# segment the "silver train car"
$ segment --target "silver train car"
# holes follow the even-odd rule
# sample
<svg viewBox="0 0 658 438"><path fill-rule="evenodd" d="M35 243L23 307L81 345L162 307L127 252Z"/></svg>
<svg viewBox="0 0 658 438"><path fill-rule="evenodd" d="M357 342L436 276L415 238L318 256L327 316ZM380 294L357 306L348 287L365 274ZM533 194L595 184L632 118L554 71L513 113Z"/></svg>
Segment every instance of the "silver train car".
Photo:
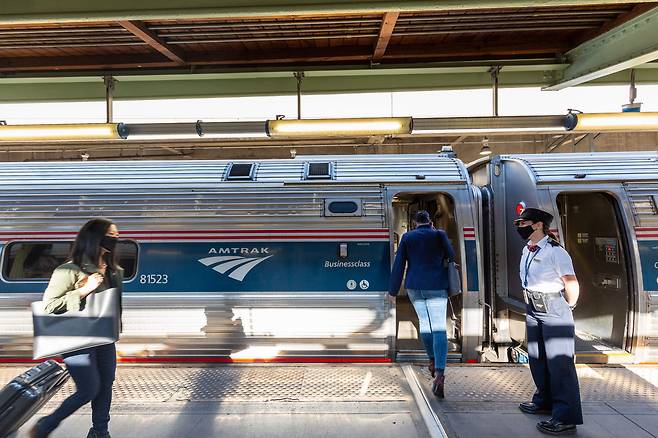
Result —
<svg viewBox="0 0 658 438"><path fill-rule="evenodd" d="M286 160L234 161L163 161L48 163L3 163L0 171L0 361L23 361L31 356L31 318L28 304L40 298L52 269L65 260L77 230L89 217L109 217L118 224L122 236L119 251L126 274L124 301L124 331L117 349L123 362L230 362L253 361L294 362L382 362L425 358L417 328L417 320L404 291L393 309L385 300L391 265L401 235L410 228L413 215L419 208L429 211L436 225L447 231L461 264L464 293L447 309L450 361L524 361L525 329L518 266L523 243L510 224L524 206L537 206L555 214L554 231L572 255L583 294L575 311L578 362L631 363L658 362L658 153L501 155L469 169L452 155L312 156Z"/></svg>
<svg viewBox="0 0 658 438"><path fill-rule="evenodd" d="M120 261L125 270L123 332L117 351L123 362L351 361L380 362L413 358L424 355L413 311L403 292L396 308L390 308L385 299L393 254L415 211L428 209L437 225L447 230L462 264L465 294L451 304L449 327L451 360L478 362L484 333L484 294L482 253L479 239L480 191L473 186L464 163L448 155L298 157L290 160L0 163L0 361L23 361L31 356L31 318L28 303L40 299L53 268L66 259L72 240L82 224L94 216L114 219L121 231Z"/></svg>
<svg viewBox="0 0 658 438"><path fill-rule="evenodd" d="M630 363L658 361L658 152L625 152L619 153L509 155L494 157L490 162L471 167L473 181L482 191L485 235L481 237L489 255L486 262L486 289L487 324L485 337L501 359L510 346L523 345L525 341L524 313L525 309L518 273L519 261L523 244L511 222L525 206L538 206L554 215L553 231L572 256L575 270L581 286L581 296L575 311L577 361L595 363Z"/></svg>

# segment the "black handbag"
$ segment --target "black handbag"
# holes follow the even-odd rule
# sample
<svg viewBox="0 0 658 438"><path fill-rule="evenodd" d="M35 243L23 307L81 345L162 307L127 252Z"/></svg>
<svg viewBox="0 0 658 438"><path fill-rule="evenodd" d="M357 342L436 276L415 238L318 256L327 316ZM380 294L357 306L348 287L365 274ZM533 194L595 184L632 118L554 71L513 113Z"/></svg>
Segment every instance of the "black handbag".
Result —
<svg viewBox="0 0 658 438"><path fill-rule="evenodd" d="M458 295L462 293L462 284L459 266L456 262L450 260L446 257L444 260L444 266L446 267L448 276L448 290L447 288L448 296L450 297ZM447 248L443 245L443 241L444 240L440 239L443 247L444 253L447 254Z"/></svg>
<svg viewBox="0 0 658 438"><path fill-rule="evenodd" d="M450 297L458 295L462 293L462 286L461 277L460 273L459 266L455 261L451 262L446 259L447 263L448 277L449 283L448 290L448 294Z"/></svg>
<svg viewBox="0 0 658 438"><path fill-rule="evenodd" d="M32 302L34 334L33 341L33 358L37 359L59 355L87 348L118 342L120 326L120 290L116 288L109 288L102 291L92 293L85 298L84 307L77 311L70 311L60 314L51 314L44 312L44 301Z"/></svg>

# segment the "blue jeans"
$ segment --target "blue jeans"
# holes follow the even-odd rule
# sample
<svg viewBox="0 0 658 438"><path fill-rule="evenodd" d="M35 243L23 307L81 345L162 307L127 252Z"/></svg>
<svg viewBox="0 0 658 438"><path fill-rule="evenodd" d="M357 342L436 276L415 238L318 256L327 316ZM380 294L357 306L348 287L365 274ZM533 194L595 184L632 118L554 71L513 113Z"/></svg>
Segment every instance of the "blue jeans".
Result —
<svg viewBox="0 0 658 438"><path fill-rule="evenodd" d="M109 414L112 396L112 386L115 378L116 364L116 354L115 343L81 350L63 355L65 364L76 385L76 392L70 396L50 415L41 420L40 426L47 431L52 431L64 420L84 405L91 402L92 412L92 423L94 429L101 432L108 431L108 425L110 418Z"/></svg>
<svg viewBox="0 0 658 438"><path fill-rule="evenodd" d="M408 295L413 305L419 320L419 327L422 340L428 355L434 361L436 370L442 373L446 366L448 343L447 344L446 323L446 319L447 301L448 295L446 290L421 290L407 289Z"/></svg>

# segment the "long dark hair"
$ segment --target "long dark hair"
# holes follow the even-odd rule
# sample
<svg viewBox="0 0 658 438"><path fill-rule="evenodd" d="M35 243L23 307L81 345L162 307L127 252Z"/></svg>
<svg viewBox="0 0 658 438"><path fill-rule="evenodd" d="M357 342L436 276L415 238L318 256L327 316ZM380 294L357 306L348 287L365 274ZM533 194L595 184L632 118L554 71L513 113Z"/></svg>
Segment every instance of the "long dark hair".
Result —
<svg viewBox="0 0 658 438"><path fill-rule="evenodd" d="M71 251L70 259L77 265L81 267L84 261L87 259L94 264L97 264L101 255L101 248L100 244L102 239L107 233L110 227L113 223L110 219L98 218L90 220L82 226L77 235ZM104 254L103 258L108 267L113 270L117 270L118 266L116 259L116 251Z"/></svg>
<svg viewBox="0 0 658 438"><path fill-rule="evenodd" d="M559 241L555 234L551 232L549 226L542 222L543 227L542 230L545 235L548 235L550 239L554 240L555 242L559 243Z"/></svg>

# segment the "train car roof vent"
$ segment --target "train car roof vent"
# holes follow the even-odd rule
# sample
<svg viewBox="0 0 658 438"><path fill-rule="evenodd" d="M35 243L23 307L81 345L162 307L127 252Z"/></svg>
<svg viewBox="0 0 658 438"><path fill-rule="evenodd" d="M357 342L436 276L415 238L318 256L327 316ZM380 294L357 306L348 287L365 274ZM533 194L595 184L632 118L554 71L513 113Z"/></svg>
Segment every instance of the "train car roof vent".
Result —
<svg viewBox="0 0 658 438"><path fill-rule="evenodd" d="M333 175L333 162L307 162L305 166L304 179L332 179Z"/></svg>
<svg viewBox="0 0 658 438"><path fill-rule="evenodd" d="M254 180L256 167L254 163L230 163L225 179L228 181L235 180Z"/></svg>

